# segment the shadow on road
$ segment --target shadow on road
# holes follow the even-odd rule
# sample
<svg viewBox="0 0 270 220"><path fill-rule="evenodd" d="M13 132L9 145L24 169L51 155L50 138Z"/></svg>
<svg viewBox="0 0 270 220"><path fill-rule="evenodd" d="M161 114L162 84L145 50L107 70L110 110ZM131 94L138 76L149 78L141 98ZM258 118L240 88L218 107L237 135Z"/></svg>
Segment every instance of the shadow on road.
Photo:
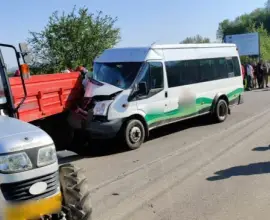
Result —
<svg viewBox="0 0 270 220"><path fill-rule="evenodd" d="M251 91L258 92L266 92L270 91L270 88L267 88L263 89L259 89L253 90Z"/></svg>
<svg viewBox="0 0 270 220"><path fill-rule="evenodd" d="M66 151L61 151L57 152L58 159L60 164L74 162L80 160L84 158L90 158L106 156L123 153L127 151L127 150L124 146L120 144L118 140L107 140L101 141L95 140L90 143L89 146L85 145L83 149L79 151L83 152L79 156L76 152Z"/></svg>
<svg viewBox="0 0 270 220"><path fill-rule="evenodd" d="M129 150L117 139L112 139L108 140L93 140L90 144L89 148L86 147L84 154L84 156L78 156L77 154L73 155L63 156L58 156L59 158L59 162L62 163L67 163L76 161L85 158L101 157L106 156L123 153L127 152ZM169 135L194 127L205 126L209 125L214 123L207 116L204 116L200 117L172 124L167 126L161 127L150 132L150 136L148 140L146 141L149 141Z"/></svg>
<svg viewBox="0 0 270 220"><path fill-rule="evenodd" d="M253 151L257 151L262 152L270 150L270 144L269 146L263 147L257 147L251 150Z"/></svg>
<svg viewBox="0 0 270 220"><path fill-rule="evenodd" d="M91 157L99 157L111 155L117 154L124 153L127 151L128 151L119 140L115 139L111 139L109 140L95 140L90 143L91 147L91 151L90 153Z"/></svg>
<svg viewBox="0 0 270 220"><path fill-rule="evenodd" d="M270 173L270 162L262 162L260 163L256 163L242 166L238 166L223 170L222 170L215 172L215 176L209 177L205 180L211 181L215 181L227 179L236 176L248 176L252 175L265 174Z"/></svg>
<svg viewBox="0 0 270 220"><path fill-rule="evenodd" d="M207 115L208 116L202 116L179 122L164 126L156 129L150 132L150 136L148 140L148 141L152 140L166 136L194 127L206 126L211 125L213 124L213 120Z"/></svg>
<svg viewBox="0 0 270 220"><path fill-rule="evenodd" d="M207 116L203 116L201 117L200 117L172 124L162 127L156 129L150 132L150 136L147 141L149 141L169 135L194 127L205 126L209 125L214 123ZM91 157L95 157L106 156L115 154L124 153L128 151L121 143L121 141L116 139L112 139L114 140L100 141L94 141L92 144L92 152Z"/></svg>

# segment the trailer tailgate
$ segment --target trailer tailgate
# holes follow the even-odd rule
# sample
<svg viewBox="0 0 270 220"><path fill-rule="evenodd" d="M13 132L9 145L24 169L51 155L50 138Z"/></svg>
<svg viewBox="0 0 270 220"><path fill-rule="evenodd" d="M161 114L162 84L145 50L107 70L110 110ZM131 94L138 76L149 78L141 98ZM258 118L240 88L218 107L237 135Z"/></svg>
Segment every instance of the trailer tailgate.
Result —
<svg viewBox="0 0 270 220"><path fill-rule="evenodd" d="M27 96L25 101L19 109L18 112L18 119L28 122L44 118L53 115L58 114L72 107L76 102L80 98L82 85L81 81L80 72L72 72L70 73L58 73L54 74L34 75L29 78L30 79L25 79L25 83L27 91ZM9 80L15 107L18 105L24 96L24 94L20 77L10 77Z"/></svg>

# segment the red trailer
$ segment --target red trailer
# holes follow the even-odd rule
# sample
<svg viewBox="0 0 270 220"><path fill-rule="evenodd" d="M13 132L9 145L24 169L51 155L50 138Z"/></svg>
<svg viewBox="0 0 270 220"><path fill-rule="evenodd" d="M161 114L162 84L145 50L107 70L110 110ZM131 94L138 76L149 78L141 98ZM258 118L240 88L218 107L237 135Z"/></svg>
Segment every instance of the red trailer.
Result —
<svg viewBox="0 0 270 220"><path fill-rule="evenodd" d="M10 94L15 110L17 107L16 115L15 117L23 121L31 123L39 127L48 133L52 138L58 150L62 150L67 148L72 145L73 137L73 131L67 122L68 110L75 106L82 95L82 81L80 72L73 72L69 73L61 73L38 75L33 75L28 79L24 79L23 84L20 77L9 77L10 90Z"/></svg>
<svg viewBox="0 0 270 220"><path fill-rule="evenodd" d="M72 107L76 101L80 98L82 85L81 81L80 72L72 72L70 73L62 73L39 75L34 75L29 78L24 80L27 93L27 95L23 103L19 108L17 112L17 117L21 120L28 122L31 122L61 113ZM13 102L16 108L24 97L25 95L22 84L22 81L20 77L10 77L9 80L12 96Z"/></svg>
<svg viewBox="0 0 270 220"><path fill-rule="evenodd" d="M37 75L30 76L30 71L27 64L20 64L19 58L22 57L25 62L28 55L26 50L22 50L25 46L24 44L20 44L21 52L18 52L14 46L0 43L0 47L4 47L13 49L17 57L17 61L20 72L21 73L19 77L8 77L2 54L0 49L0 107L6 111L0 111L0 115L4 114L38 126L49 134L53 139L55 144L58 149L64 149L69 145L73 139L73 131L70 127L67 121L67 117L70 109L77 104L77 101L83 96L81 73L79 72L61 73Z"/></svg>

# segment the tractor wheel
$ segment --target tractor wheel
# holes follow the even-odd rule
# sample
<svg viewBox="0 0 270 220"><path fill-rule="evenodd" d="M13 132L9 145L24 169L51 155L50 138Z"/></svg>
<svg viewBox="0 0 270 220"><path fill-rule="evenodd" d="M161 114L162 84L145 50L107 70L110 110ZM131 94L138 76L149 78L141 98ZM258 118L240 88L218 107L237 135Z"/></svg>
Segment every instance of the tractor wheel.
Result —
<svg viewBox="0 0 270 220"><path fill-rule="evenodd" d="M63 211L65 212L67 220L91 220L92 212L92 205L90 196L90 192L87 180L82 169L79 169L71 164L64 164L59 167L59 176L61 188L63 199Z"/></svg>

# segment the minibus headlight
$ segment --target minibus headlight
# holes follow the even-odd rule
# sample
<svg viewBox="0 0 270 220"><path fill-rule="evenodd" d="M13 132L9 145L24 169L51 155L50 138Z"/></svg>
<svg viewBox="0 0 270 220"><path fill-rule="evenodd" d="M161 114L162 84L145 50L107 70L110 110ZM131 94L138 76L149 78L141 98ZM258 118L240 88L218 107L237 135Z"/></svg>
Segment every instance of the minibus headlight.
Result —
<svg viewBox="0 0 270 220"><path fill-rule="evenodd" d="M17 153L8 155L0 156L0 172L9 173L17 172L21 172L27 170L32 169L32 164L29 158L25 152L20 152L22 153Z"/></svg>
<svg viewBox="0 0 270 220"><path fill-rule="evenodd" d="M93 114L95 115L104 116L107 114L107 111L110 105L113 101L114 100L108 100L110 101L105 101L97 102L93 110Z"/></svg>
<svg viewBox="0 0 270 220"><path fill-rule="evenodd" d="M56 162L57 161L57 157L55 147L53 146L47 146L49 147L44 147L39 149L38 153L37 166L40 167L48 165Z"/></svg>

